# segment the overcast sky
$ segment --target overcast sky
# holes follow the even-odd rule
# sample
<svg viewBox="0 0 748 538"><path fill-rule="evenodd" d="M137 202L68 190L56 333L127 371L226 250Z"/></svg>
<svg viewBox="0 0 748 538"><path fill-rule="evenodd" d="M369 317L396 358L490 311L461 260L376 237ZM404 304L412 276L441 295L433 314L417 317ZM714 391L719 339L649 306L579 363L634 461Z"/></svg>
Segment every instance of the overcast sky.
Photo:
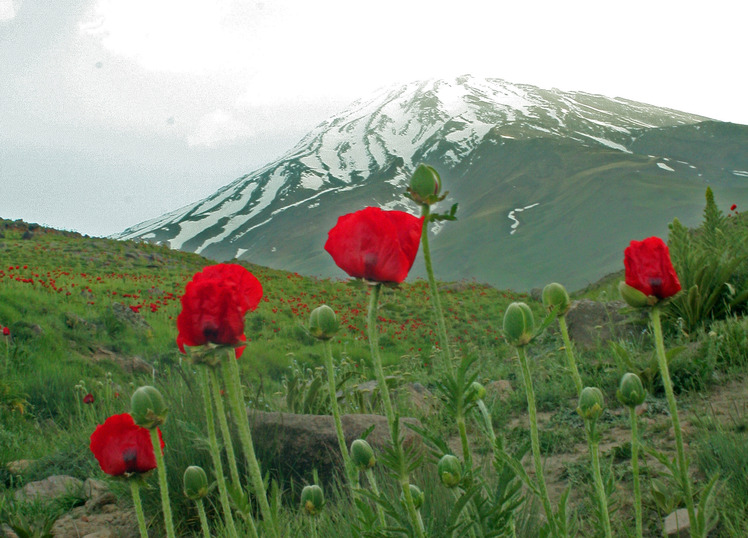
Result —
<svg viewBox="0 0 748 538"><path fill-rule="evenodd" d="M212 194L217 188L285 153L309 130L356 99L386 85L418 79L466 74L501 78L513 82L622 97L731 122L748 124L745 3L733 0L535 1L328 0L0 0L0 217L37 222L92 235L107 235Z"/></svg>

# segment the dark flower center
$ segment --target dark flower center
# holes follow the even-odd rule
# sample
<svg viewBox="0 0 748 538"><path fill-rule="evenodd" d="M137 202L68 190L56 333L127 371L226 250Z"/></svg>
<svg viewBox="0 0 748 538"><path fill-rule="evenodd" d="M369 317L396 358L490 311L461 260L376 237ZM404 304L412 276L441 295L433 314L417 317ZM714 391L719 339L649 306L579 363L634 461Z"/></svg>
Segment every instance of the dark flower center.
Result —
<svg viewBox="0 0 748 538"><path fill-rule="evenodd" d="M133 472L138 472L137 463L137 451L134 447L123 451L123 460L125 464L126 472L132 473Z"/></svg>

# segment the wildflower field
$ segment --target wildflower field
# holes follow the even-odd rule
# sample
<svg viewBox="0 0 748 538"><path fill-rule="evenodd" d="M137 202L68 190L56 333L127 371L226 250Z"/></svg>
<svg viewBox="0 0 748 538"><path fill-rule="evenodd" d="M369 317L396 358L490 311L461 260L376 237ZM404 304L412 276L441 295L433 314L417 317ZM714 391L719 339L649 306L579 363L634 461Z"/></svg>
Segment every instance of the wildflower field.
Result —
<svg viewBox="0 0 748 538"><path fill-rule="evenodd" d="M440 214L441 183L435 170L423 165L415 172L408 195L422 209L419 215L368 208L339 218L324 247L341 269L340 279L319 279L238 262L221 263L157 245L85 237L18 221L0 221L0 521L18 535L43 536L61 516L86 502L80 491L43 503L15 495L25 485L56 474L106 480L119 506L134 510L133 536L578 536L662 536L665 517L681 508L692 536L748 536L748 391L744 377L748 368L748 221L736 206L716 201L707 189L703 226L690 231L674 219L667 238L636 238L621 247L621 271L584 290L567 290L557 282L528 294L498 289L472 281L441 283L429 256L429 223L460 218L456 207ZM332 477L274 460L266 447L272 440L251 434L246 410L332 416L338 440L336 471ZM570 340L567 318L580 298L606 304L624 298L627 333L582 346ZM343 435L341 415L376 414L386 417L388 444L380 447ZM424 256L429 279L405 281L415 256ZM602 335L610 319L593 328Z"/></svg>

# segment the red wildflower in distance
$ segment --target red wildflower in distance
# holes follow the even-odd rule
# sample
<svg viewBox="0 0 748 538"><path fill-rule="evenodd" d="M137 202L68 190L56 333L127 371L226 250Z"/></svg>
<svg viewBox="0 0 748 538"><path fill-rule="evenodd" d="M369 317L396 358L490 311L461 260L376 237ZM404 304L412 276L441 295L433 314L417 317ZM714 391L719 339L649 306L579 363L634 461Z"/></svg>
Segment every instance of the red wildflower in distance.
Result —
<svg viewBox="0 0 748 538"><path fill-rule="evenodd" d="M681 290L681 286L671 261L667 245L659 237L650 237L640 241L631 241L624 253L625 275L625 283L630 286L649 296L654 296L660 299L671 297Z"/></svg>
<svg viewBox="0 0 748 538"><path fill-rule="evenodd" d="M3 336L7 336L6 337L10 335L10 331L9 327L3 327L2 332Z"/></svg>
<svg viewBox="0 0 748 538"><path fill-rule="evenodd" d="M111 416L101 425L97 426L90 438L90 449L98 461L102 471L113 476L119 476L134 473L144 473L157 467L149 430L135 424L130 414L125 413ZM162 452L165 445L161 436L160 429L158 433Z"/></svg>
<svg viewBox="0 0 748 538"><path fill-rule="evenodd" d="M735 211L737 207L737 205L736 204L732 204L730 208L730 211Z"/></svg>
<svg viewBox="0 0 748 538"><path fill-rule="evenodd" d="M83 403L86 404L93 404L95 400L94 396L90 393L87 393L83 398Z"/></svg>
<svg viewBox="0 0 748 538"><path fill-rule="evenodd" d="M180 350L184 352L184 346L198 346L210 343L222 345L233 345L246 340L244 333L244 314L256 308L262 297L263 291L259 280L242 266L231 264L220 264L208 267L201 272L197 273L187 285L181 300L182 310L177 319L178 336L177 343ZM239 356L244 348L239 348L236 355Z"/></svg>
<svg viewBox="0 0 748 538"><path fill-rule="evenodd" d="M378 282L402 282L407 276L416 256L420 243L423 220L401 211L385 211L375 207L368 207L362 210L339 217L336 225L328 233L328 239L324 247L339 267L352 277Z"/></svg>

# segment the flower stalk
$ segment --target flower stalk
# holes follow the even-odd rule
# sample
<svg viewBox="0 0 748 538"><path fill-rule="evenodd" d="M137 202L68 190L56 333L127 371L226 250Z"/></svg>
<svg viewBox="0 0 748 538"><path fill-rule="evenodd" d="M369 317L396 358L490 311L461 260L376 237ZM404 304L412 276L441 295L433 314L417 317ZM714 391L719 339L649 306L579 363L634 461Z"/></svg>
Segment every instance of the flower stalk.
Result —
<svg viewBox="0 0 748 538"><path fill-rule="evenodd" d="M643 538L642 506L641 501L641 489L640 484L638 455L639 451L639 445L638 422L635 407L631 406L629 410L632 440L631 441L631 460L633 480L636 533L637 538Z"/></svg>
<svg viewBox="0 0 748 538"><path fill-rule="evenodd" d="M521 368L521 372L526 393L530 426L531 444L537 485L540 492L541 501L551 532L551 536L559 536L543 472L540 450L534 389L524 346L517 346L516 348Z"/></svg>
<svg viewBox="0 0 748 538"><path fill-rule="evenodd" d="M384 373L380 354L379 354L376 316L378 301L382 284L378 282L371 286L370 300L367 320L370 348L376 376L389 425L392 442L398 456L399 464L399 480L409 517L418 538L425 538L423 523L415 507L410 488L409 475L405 465L403 451L399 437L397 418L393 409Z"/></svg>
<svg viewBox="0 0 748 538"><path fill-rule="evenodd" d="M655 341L656 353L661 376L667 399L675 436L677 464L679 475L679 479L684 495L690 523L690 531L692 538L700 537L700 532L696 516L691 483L688 471L688 462L685 455L682 434L672 382L669 372L668 364L665 352L659 306L653 306L651 316Z"/></svg>
<svg viewBox="0 0 748 538"><path fill-rule="evenodd" d="M199 368L200 376L200 381L203 398L203 405L205 410L208 435L209 450L215 472L220 501L224 517L224 522L230 538L238 538L228 494L228 490L226 485L222 461L216 435L213 407L211 399L209 384L209 375L206 368ZM254 530L254 522L250 525ZM256 538L256 530L253 536Z"/></svg>
<svg viewBox="0 0 748 538"><path fill-rule="evenodd" d="M131 492L141 538L148 538L148 534L140 494L140 485L137 478L133 478L128 480L130 484Z"/></svg>
<svg viewBox="0 0 748 538"><path fill-rule="evenodd" d="M241 386L240 373L233 349L229 351L228 359L224 364L223 372L232 412L237 426L253 489L263 517L266 531L273 538L279 538L279 534L275 520L268 501L260 467L255 454L244 401L243 390Z"/></svg>
<svg viewBox="0 0 748 538"><path fill-rule="evenodd" d="M175 533L168 491L168 484L164 460L161 450L157 427L149 429L155 457L159 483L163 513L167 538L175 538Z"/></svg>

